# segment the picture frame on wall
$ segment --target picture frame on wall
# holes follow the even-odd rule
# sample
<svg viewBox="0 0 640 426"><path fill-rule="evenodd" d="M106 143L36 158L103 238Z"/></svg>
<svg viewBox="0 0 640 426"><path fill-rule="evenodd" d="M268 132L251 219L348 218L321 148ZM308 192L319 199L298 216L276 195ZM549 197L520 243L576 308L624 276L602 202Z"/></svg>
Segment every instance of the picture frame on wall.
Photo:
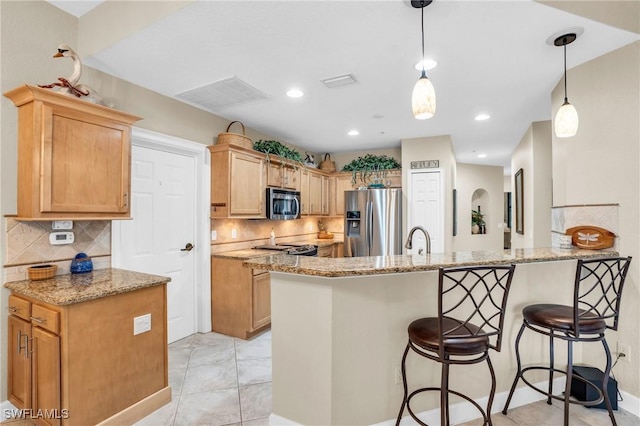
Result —
<svg viewBox="0 0 640 426"><path fill-rule="evenodd" d="M452 211L453 217L453 236L457 236L457 190L453 189L452 199L453 201L453 209L452 207L453 213Z"/></svg>
<svg viewBox="0 0 640 426"><path fill-rule="evenodd" d="M515 223L516 233L520 234L524 234L524 196L523 191L524 187L523 180L523 169L521 168L516 172L515 177Z"/></svg>

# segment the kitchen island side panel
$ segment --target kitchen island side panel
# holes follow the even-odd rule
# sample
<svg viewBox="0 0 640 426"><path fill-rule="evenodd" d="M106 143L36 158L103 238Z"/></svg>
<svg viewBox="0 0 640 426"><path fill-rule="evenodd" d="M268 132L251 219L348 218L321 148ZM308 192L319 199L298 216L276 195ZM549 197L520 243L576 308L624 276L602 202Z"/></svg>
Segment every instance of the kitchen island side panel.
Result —
<svg viewBox="0 0 640 426"><path fill-rule="evenodd" d="M424 272L331 278L272 272L273 321L272 326L273 358L273 414L302 424L317 425L325 424L342 425L374 424L396 418L402 399L402 385L395 382L395 369L399 366L407 340L407 328L410 322L421 317L437 315L437 271ZM542 301L568 303L571 299L575 260L517 265L507 306L502 351L490 353L496 372L498 393L508 391L516 371L514 344L522 319L521 310L527 304ZM450 383L452 389L461 391L475 399L486 397L490 389L490 376L485 363L452 368ZM440 365L410 352L407 361L409 389L425 386L438 386L440 382ZM528 335L520 342L524 364L548 359L548 342L540 336ZM438 399L435 395L416 399L412 406L417 413L438 408ZM566 361L566 348L558 346L556 350L556 364L560 369ZM580 362L583 356L578 344L574 351L574 361ZM544 380L544 374L531 374L533 382Z"/></svg>

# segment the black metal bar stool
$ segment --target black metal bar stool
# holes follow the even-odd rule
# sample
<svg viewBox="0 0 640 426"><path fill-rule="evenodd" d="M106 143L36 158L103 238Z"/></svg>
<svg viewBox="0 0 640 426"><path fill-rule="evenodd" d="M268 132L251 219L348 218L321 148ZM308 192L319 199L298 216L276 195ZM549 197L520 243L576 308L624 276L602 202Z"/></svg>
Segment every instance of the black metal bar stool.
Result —
<svg viewBox="0 0 640 426"><path fill-rule="evenodd" d="M410 400L417 394L427 391L440 391L441 425L449 425L449 394L454 394L470 402L481 412L485 424L491 425L490 413L496 387L495 374L489 356L489 348L500 352L505 309L515 265L508 266L487 266L456 268L440 268L439 273L438 300L438 316L415 320L408 327L408 341L402 360L402 373L404 389L403 401L397 419L396 426L400 423L405 407L413 419L422 425L426 425L419 420L410 407ZM457 391L449 389L449 366L453 364L474 364L485 360L487 362L491 376L492 384L486 411L477 403L469 397ZM408 394L406 371L406 358L410 349L422 356L441 363L441 387L423 387Z"/></svg>
<svg viewBox="0 0 640 426"><path fill-rule="evenodd" d="M551 405L551 398L564 402L564 425L568 426L570 402L587 406L598 405L604 400L612 423L615 426L616 422L607 391L607 386L612 364L611 354L605 338L605 329L617 330L622 289L632 257L618 257L586 260L578 260L574 285L573 306L551 304L539 304L529 305L523 308L523 323L516 338L515 347L517 363L517 372L502 414L506 414L517 384L520 379L531 388L547 396L547 403ZM606 356L606 365L601 389L578 375L573 376L573 342L602 342ZM525 328L549 336L550 361L549 366L530 366L522 368L519 349L519 344ZM594 389L598 394L598 399L591 401L570 400L571 381L574 377ZM554 367L554 338L566 341L568 346L568 358L566 372ZM530 370L544 370L549 372L548 392L537 388L524 377L524 373ZM566 384L563 396L552 395L552 381L555 372L566 375Z"/></svg>

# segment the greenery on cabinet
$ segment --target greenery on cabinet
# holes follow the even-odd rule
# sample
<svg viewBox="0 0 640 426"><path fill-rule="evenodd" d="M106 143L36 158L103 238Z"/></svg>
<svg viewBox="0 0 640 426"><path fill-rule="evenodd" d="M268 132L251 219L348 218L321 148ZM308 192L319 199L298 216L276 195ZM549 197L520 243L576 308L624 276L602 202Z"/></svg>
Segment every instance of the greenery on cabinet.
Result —
<svg viewBox="0 0 640 426"><path fill-rule="evenodd" d="M353 160L342 168L342 171L368 171L396 169L402 167L395 158L384 155L377 155L367 154L363 157L359 157Z"/></svg>
<svg viewBox="0 0 640 426"><path fill-rule="evenodd" d="M279 157L283 160L289 160L302 166L302 155L297 151L286 146L280 142L275 140L257 140L253 145L254 150L267 154L267 161L270 161L270 155L275 155Z"/></svg>
<svg viewBox="0 0 640 426"><path fill-rule="evenodd" d="M363 157L359 157L353 160L342 168L342 171L352 171L352 184L357 185L359 180L363 186L368 186L374 188L385 187L386 170L399 169L401 166L395 158L384 155L377 155L367 154Z"/></svg>

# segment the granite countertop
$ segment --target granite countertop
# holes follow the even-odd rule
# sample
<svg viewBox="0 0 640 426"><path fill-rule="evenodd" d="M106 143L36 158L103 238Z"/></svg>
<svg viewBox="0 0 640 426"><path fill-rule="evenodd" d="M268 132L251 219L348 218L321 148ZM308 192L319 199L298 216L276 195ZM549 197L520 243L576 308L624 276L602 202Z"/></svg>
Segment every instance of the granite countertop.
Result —
<svg viewBox="0 0 640 426"><path fill-rule="evenodd" d="M167 283L172 279L166 277L112 268L105 268L82 274L73 274L59 275L50 279L33 281L29 280L9 282L3 285L14 292L49 304L62 306L91 300Z"/></svg>
<svg viewBox="0 0 640 426"><path fill-rule="evenodd" d="M257 249L247 248L249 249L243 249L224 252L212 253L212 257L226 258L244 260L262 258L272 256L279 253L273 250ZM287 242L277 242L277 244L285 245L288 244L294 244L301 245L303 244L316 245L320 247L330 246L336 244L342 244L343 241L341 236L333 239L321 239L309 238Z"/></svg>
<svg viewBox="0 0 640 426"><path fill-rule="evenodd" d="M594 257L611 257L618 256L617 251L549 248L537 248L535 249L518 249L495 251L471 251L439 254L435 253L427 255L405 255L361 257L331 258L295 256L281 254L249 259L242 264L246 267L297 274L328 277L337 277L430 271L443 267L466 266L490 264L530 263L567 260Z"/></svg>

